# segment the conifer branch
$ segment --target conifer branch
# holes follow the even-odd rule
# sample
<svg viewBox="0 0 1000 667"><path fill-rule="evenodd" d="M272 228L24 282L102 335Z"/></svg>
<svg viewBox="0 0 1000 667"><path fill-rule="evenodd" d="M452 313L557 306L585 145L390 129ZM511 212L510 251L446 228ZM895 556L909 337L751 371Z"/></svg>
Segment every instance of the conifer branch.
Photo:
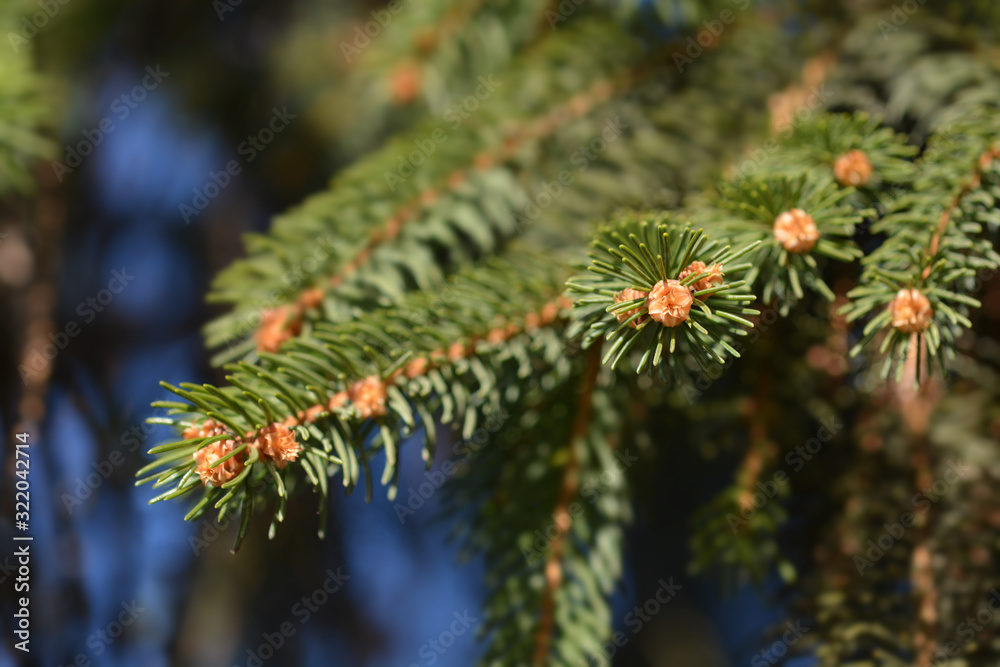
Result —
<svg viewBox="0 0 1000 667"><path fill-rule="evenodd" d="M956 340L963 328L971 327L968 310L981 304L972 294L978 271L992 271L1000 266L1000 258L988 236L996 233L1000 220L994 212L996 197L990 189L1000 173L997 137L987 121L997 113L980 108L938 131L918 165L920 171L912 190L894 201L887 214L872 227L873 232L891 234L885 243L865 259L861 284L847 295L854 301L843 308L850 322L869 317L861 339L850 352L854 356L881 334L880 353L885 355L881 377L887 377L894 365L899 382L912 347L916 356L916 382L932 359L944 371L946 359L952 357Z"/></svg>
<svg viewBox="0 0 1000 667"><path fill-rule="evenodd" d="M544 569L545 580L540 621L536 633L532 664L540 667L547 664L556 625L555 614L555 596L564 576L562 562L564 547L568 531L572 524L570 503L579 495L580 475L580 449L585 446L582 441L587 437L590 427L593 404L593 394L600 367L599 348L594 347L588 353L586 359L586 373L581 386L568 448L569 460L564 467L559 495L553 515L557 533L549 547Z"/></svg>
<svg viewBox="0 0 1000 667"><path fill-rule="evenodd" d="M446 490L450 513L458 515L453 534L461 539L464 558L480 554L486 559L488 596L484 606L486 617L481 632L488 644L481 664L498 667L509 664L579 665L589 662L607 666L600 644L610 636L611 619L608 598L622 573L623 525L631 520L626 480L633 457L614 452L621 438L622 418L628 396L624 387L599 376L590 384L596 352L574 358L574 370L563 381L540 394L527 394L510 411L521 418L511 420L470 459ZM581 409L590 417L585 423Z"/></svg>
<svg viewBox="0 0 1000 667"><path fill-rule="evenodd" d="M508 129L506 139L491 150L483 150L476 155L472 164L452 172L444 180L427 188L394 212L379 229L374 230L352 259L343 258L344 263L329 276L316 276L319 284L328 279L329 288L311 287L301 292L293 303L291 315L280 306L263 320L255 335L258 351L274 351L278 344L302 331L302 319L320 307L327 298L337 299L336 289L370 262L379 247L393 242L403 231L407 223L421 221L421 217L438 208L444 209L455 206L451 198L435 206L438 200L452 193L464 193L471 188L479 192L488 191L490 186L500 192L499 184L509 180L507 163L528 144L539 143L558 129L565 120L586 115L594 106L632 86L633 77L626 76L619 79L617 85L608 79L596 81L589 89L575 95L566 103L559 105L535 118L524 119ZM279 342L265 336L265 342L261 342L261 330L272 328L276 317L281 319ZM527 203L523 196L509 198L512 205ZM512 182L507 187L512 194L518 190Z"/></svg>
<svg viewBox="0 0 1000 667"><path fill-rule="evenodd" d="M242 337L254 330L277 330L278 336L265 335L266 342L308 332L310 320L353 318L366 304L397 299L413 284L426 289L442 280L451 267L446 265L496 250L496 241L525 230L535 217L525 221L523 211L531 209L522 186L514 182L537 174L538 180L561 179L570 161L575 165L582 146L579 139L564 130L577 124L597 135L605 131L604 121L624 103L623 97L640 87L649 109L662 108L662 115L648 118L686 142L688 128L676 126L691 105L705 94L694 89L677 97L667 97L652 65L657 55L647 54L637 60L630 49L609 43L608 51L617 55L594 65L594 78L584 84L569 88L561 100L556 96L563 85L558 69L550 75L555 104L543 100L535 115L525 115L521 99L514 110L509 99L529 84L537 88L538 61L515 67L502 88L476 112L475 118L449 134L447 159L436 158L410 178L390 198L398 203L378 229L359 235L366 225L355 222L347 229L332 225L326 238L338 238L335 248L325 251L317 269L312 258L282 260L286 285L291 275L293 291L283 288L276 299L271 285L258 289L253 285L278 280L281 267L265 256L238 263L218 279L213 299L235 303L236 311L215 321L206 329L209 346L230 345L218 355L216 363L238 358L253 359L254 341ZM553 242L543 234L560 229L560 240L578 227L582 209L593 215L594 204L606 206L609 193L597 190L588 197L592 176L612 177L632 187L640 181L649 192L663 191L662 181L637 174L643 169L678 179L678 185L691 183L693 175L686 160L682 172L674 172L676 159L667 149L646 155L650 164L620 164L611 150L599 159L607 158L609 170L587 161L572 195L563 195L545 212L545 225L534 224L526 236L547 246ZM734 63L750 68L759 54L735 34L730 49L721 49L692 77L692 82L719 88L720 94L729 93L721 72L731 70ZM617 39L615 36L596 32L604 24L593 20L574 24L578 33L567 37L582 44ZM565 151L562 164L544 165L540 174L532 165L542 155L563 155L550 149L542 151L541 141L551 138ZM306 245L275 227L283 252ZM562 43L544 44L538 55L545 62L545 49L557 54L560 67L565 55ZM347 174L334 185L334 193L355 187ZM435 253L448 252L444 269L428 255L428 244ZM648 136L622 137L624 144L648 144ZM476 216L487 216L492 232L477 228ZM476 239L468 253L455 252L465 239ZM388 162L389 148L365 162ZM396 157L410 149L406 139L396 143ZM432 133L429 124L411 135L424 139ZM253 244L265 250L274 244L254 236ZM288 297L305 286L297 301L282 305ZM475 216L452 217L451 211L472 212ZM337 208L350 211L357 207L347 202ZM482 135L493 148L482 150ZM759 87L741 94L763 94ZM458 225L457 234L443 228ZM482 168L492 172L475 178ZM376 171L374 163L366 172L370 176ZM412 189L413 180L426 189ZM328 206L311 206L318 213ZM749 101L733 103L734 107L745 106Z"/></svg>
<svg viewBox="0 0 1000 667"><path fill-rule="evenodd" d="M243 363L227 366L229 387L183 384L179 387L163 386L183 398L182 402L158 402L169 414L156 422L175 424L184 430L184 439L151 450L160 457L141 471L138 484L153 482L154 488L173 483L174 489L154 499L153 503L193 491L200 475L210 501L239 481L270 483L265 464L299 463L321 495L321 511L325 512L325 479L340 471L347 491L371 473L368 462L373 451L384 450L388 456L381 480L394 497L398 446L404 437L416 433L419 415L424 437L424 458L429 466L433 460L434 428L428 417L460 425L465 438L473 433L483 410L495 411L507 400L552 374L557 377L566 372L560 340L561 272L532 256L512 256L458 275L444 294L417 292L398 307L374 311L364 321L319 325L309 338L291 340L277 353L263 355L258 366ZM219 509L245 496L236 487L217 501ZM260 453L257 471L247 478L254 465L247 456ZM201 516L208 501L188 517ZM248 485L245 497L254 495Z"/></svg>
<svg viewBox="0 0 1000 667"><path fill-rule="evenodd" d="M235 304L235 311L207 327L208 345L233 344L220 361L243 357L252 347L251 342L233 345L262 308L272 309L286 303L287 287L274 294L273 285L292 275L293 292L320 288L326 293L321 310L304 311L343 321L367 303L397 299L414 284L425 289L442 282L445 271L496 249L500 241L515 234L514 213L528 203L521 187L507 169L498 168L498 160L507 160L527 142L535 144L560 126L553 119L585 114L590 106L612 94L635 59L636 49L612 23L589 20L546 40L538 54L501 74L474 117L447 131L432 118L342 174L329 192L313 197L296 211L277 220L269 237L252 236L247 240L253 256L236 263L218 278L211 299ZM588 64L594 78L587 82L564 76L566 49ZM317 258L314 245L318 235L336 239L336 243ZM532 102L522 99L526 87L534 91ZM343 283L348 274L353 277L350 286ZM414 149L429 146L423 154ZM377 189L384 183L388 193ZM471 175L486 169L478 178Z"/></svg>
<svg viewBox="0 0 1000 667"><path fill-rule="evenodd" d="M795 598L818 629L808 640L825 666L863 660L932 662L957 599L989 577L990 554L977 556L986 574L937 580L932 562L964 534L945 503L919 516L917 530L900 534L875 567L865 550L931 480L931 453L950 437L933 432L925 381L927 358L956 357L986 272L1000 270L998 92L996 67L945 28L925 29L944 7L929 3L892 60L874 31L859 29L837 46L841 62L813 61L809 76L830 77L839 93L826 107L866 111L798 118L783 138L763 145L765 155L711 188L704 182L767 124L753 110L787 80L792 59L753 18L705 46L705 58L678 76L659 50L642 51L627 32L588 9L525 52L537 33L475 61L497 63L503 86L435 148L434 160L405 176L388 177L418 142L440 129L431 117L351 168L333 186L249 241L252 256L221 276L213 298L235 305L233 314L211 325L212 345L231 340L239 322L267 309L254 339L228 351L228 384L169 386L182 400L159 403L182 438L153 449L156 459L140 473L166 499L202 493L188 519L213 508L242 517L237 545L249 529L253 507L273 507L271 533L285 516L286 498L308 483L326 512L329 479L339 474L348 493L361 482L371 494L375 454L386 454L380 480L393 498L405 440L422 440L424 462L434 463L439 424L451 425L467 444L484 421L503 413L506 423L462 465L445 492L464 551L483 555L487 568L484 664L580 665L613 628L607 599L622 571L623 525L631 518L625 480L603 481L617 443L634 427L623 415L683 412L675 393L632 372L673 380L697 368L716 370L742 355L772 390L833 370L843 376L826 395L845 414L859 412L855 450L826 460L838 473L809 472L835 507L798 555L786 554L784 536L801 529L787 515L816 517L784 499L794 490L777 481L780 447L813 410L820 392L797 386L785 402L765 391L735 440L745 449L733 480L697 515L692 570L721 569L765 580L773 571L803 589ZM392 63L396 113L434 108L433 61L468 36L450 25L481 26L507 11L536 23L546 3L445 3L430 8L439 41L400 40L406 59ZM796 306L809 359L749 346L757 299L787 316ZM858 376L865 364L839 359L856 332L854 355L878 340L885 378L896 364L897 393L909 401L897 414L878 405ZM840 321L816 306L847 291L856 259L864 270ZM591 151L606 117L622 116L628 130ZM568 281L567 257L579 260L584 236L590 237L589 261ZM718 4L663 3L686 17ZM386 42L357 71L379 71L378 54L398 48ZM804 98L798 88L772 108L785 113ZM460 73L456 88L470 83L465 62L439 68ZM319 260L309 256L323 236L336 240ZM975 64L967 80L949 76L957 64ZM732 404L729 379L712 390ZM972 505L986 517L990 506L979 497ZM754 493L764 487L770 496L760 508ZM829 345L828 318L838 335ZM920 435L902 438L901 425Z"/></svg>
<svg viewBox="0 0 1000 667"><path fill-rule="evenodd" d="M575 276L568 284L572 294L578 295L570 336L582 335L582 346L588 348L601 338L613 342L604 359L613 368L635 347L636 372L663 372L660 360L665 360L678 375L689 357L706 367L712 360L723 362L727 353L737 357L739 353L731 345L734 336L742 336L752 324L744 317L760 314L747 306L755 298L744 291L745 281L726 281L747 271L749 264L735 261L755 249L756 244L733 250L709 239L702 231L683 227L673 219L659 218L649 221L641 216L631 216L598 232L593 243L592 264L586 268L592 273Z"/></svg>

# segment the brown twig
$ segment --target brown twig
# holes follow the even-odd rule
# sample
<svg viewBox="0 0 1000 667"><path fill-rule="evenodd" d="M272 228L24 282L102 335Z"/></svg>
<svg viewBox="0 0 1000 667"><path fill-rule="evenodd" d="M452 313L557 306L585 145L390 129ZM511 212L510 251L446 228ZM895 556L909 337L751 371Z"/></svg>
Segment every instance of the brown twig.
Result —
<svg viewBox="0 0 1000 667"><path fill-rule="evenodd" d="M929 418L940 395L933 383L922 382L917 390L916 378L918 347L924 343L919 334L911 334L909 352L905 363L903 380L895 389L903 422L912 439L912 463L915 489L926 489L933 484L933 466L930 444L927 435ZM932 566L931 510L917 515L915 546L911 555L910 578L917 601L917 616L915 620L914 645L917 652L916 667L931 667L936 649L937 604L938 596Z"/></svg>
<svg viewBox="0 0 1000 667"><path fill-rule="evenodd" d="M940 240L946 229L954 213L960 205L963 198L979 187L983 173L993 160L1000 158L1000 144L986 150L979 156L972 174L968 181L962 186L942 213L939 219L938 225L933 234L929 245L927 258L928 263L923 272L922 277L926 278L929 274L933 260L938 251Z"/></svg>
<svg viewBox="0 0 1000 667"><path fill-rule="evenodd" d="M35 216L37 231L35 278L25 291L25 337L21 352L19 369L33 369L31 373L23 372L24 388L18 406L18 422L15 426L15 432L38 433L46 412L45 400L53 366L53 360L37 353L51 343L48 337L54 330L53 314L57 301L56 277L58 272L59 246L66 213L63 198L59 193L50 169L39 167L36 171L41 190L36 203ZM40 358L45 365L39 369L35 365Z"/></svg>
<svg viewBox="0 0 1000 667"><path fill-rule="evenodd" d="M562 555L566 536L571 525L570 504L579 492L580 473L579 450L589 430L593 404L593 392L601 365L600 346L594 344L587 353L587 369L580 393L569 445L569 460L566 465L554 515L557 533L551 543L545 565L545 589L543 593L539 623L535 636L532 664L538 667L546 665L555 626L555 592L561 584L563 575Z"/></svg>
<svg viewBox="0 0 1000 667"><path fill-rule="evenodd" d="M744 414L749 434L748 447L737 474L741 491L738 499L741 509L746 510L753 508L753 493L764 467L772 461L776 453L774 445L768 438L769 417L766 408L771 392L771 377L767 374L760 376L755 397L746 402Z"/></svg>
<svg viewBox="0 0 1000 667"><path fill-rule="evenodd" d="M501 344L517 335L565 322L562 312L573 304L563 296L544 304L540 311L527 313L520 322L510 321L489 330L486 335L455 341L446 349L435 350L425 355L413 358L404 366L385 379L375 376L361 379L356 384L366 383L380 385L375 388L376 393L390 385L419 377L444 364L475 356L479 353L475 345L482 340L490 344ZM327 403L316 404L285 419L265 427L283 426L289 428L314 422L329 412L341 408L351 400L351 390L347 389L336 393ZM192 424L188 431L193 434L203 431L209 431L218 426L212 419L202 424ZM233 440L253 440L259 433L255 430L241 435L233 434Z"/></svg>

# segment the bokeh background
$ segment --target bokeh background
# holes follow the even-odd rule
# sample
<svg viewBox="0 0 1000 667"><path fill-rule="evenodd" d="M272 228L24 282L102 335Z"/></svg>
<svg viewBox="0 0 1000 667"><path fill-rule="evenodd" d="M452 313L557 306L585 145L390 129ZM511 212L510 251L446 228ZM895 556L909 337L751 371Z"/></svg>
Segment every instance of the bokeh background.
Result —
<svg viewBox="0 0 1000 667"><path fill-rule="evenodd" d="M476 615L483 592L481 563L458 564L444 525L435 522L437 497L403 523L382 494L367 505L361 496L334 496L327 539L319 540L313 499L294 498L278 535L269 541L263 516L236 557L230 553L235 526L217 528L212 518L185 524L183 503L146 505L154 491L133 485L133 475L165 433L145 425L150 402L168 397L156 382L215 381L199 330L217 312L202 299L214 274L242 253L241 233L266 230L272 217L325 185L332 174L419 113L413 106L395 104L405 81L385 91L385 113L375 118L353 115L340 43L380 2L149 0L67 1L32 41L56 102L49 133L59 145L57 161L68 165L68 150L109 120L113 128L67 173L46 161L37 168L38 198L12 205L10 220L27 210L37 212L38 228L26 232L10 221L0 257L5 266L4 379L0 430L9 435L26 411L41 425L32 436L32 652L28 657L12 649L10 560L2 562L3 628L0 665L317 665L391 667L472 665L479 651L474 632L465 632L442 654L426 647L448 629L456 613ZM686 517L728 479L729 461L719 460L718 479L677 474L696 462L678 451L648 473L671 479L640 501L623 583L614 605L619 620L671 578L685 587L683 592L617 655L615 665L746 665L760 648L759 637L782 612L770 587L723 590L706 578L687 577ZM74 323L80 326L26 397L13 344L17 328L47 326L58 333ZM207 208L186 219L180 210L233 158L243 167ZM239 151L244 140L266 126L276 108L296 117L250 160ZM320 588L331 570L350 578L303 622L299 601ZM10 542L11 442L4 443L3 554ZM405 449L400 489L423 482L422 464L415 448ZM287 621L296 629L268 659L254 663L260 646ZM86 304L108 288L116 271L135 277L100 310ZM13 270L29 251L21 234L36 234L38 276ZM121 100L147 77L147 68L166 73L133 104ZM103 640L129 608L129 623L116 639Z"/></svg>

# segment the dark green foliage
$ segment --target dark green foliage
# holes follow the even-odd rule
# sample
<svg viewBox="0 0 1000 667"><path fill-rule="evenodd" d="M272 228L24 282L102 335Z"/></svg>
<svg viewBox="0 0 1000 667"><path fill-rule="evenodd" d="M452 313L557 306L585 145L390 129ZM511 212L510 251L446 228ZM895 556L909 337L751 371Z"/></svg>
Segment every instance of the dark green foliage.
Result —
<svg viewBox="0 0 1000 667"><path fill-rule="evenodd" d="M358 152L389 124L403 128L381 148L361 158L322 192L248 240L249 256L220 275L211 298L235 308L207 328L210 346L223 346L229 385L168 387L184 401L159 403L180 430L214 419L227 433L166 443L142 474L170 499L202 488L191 455L225 437L234 439L247 467L221 488L207 487L188 519L215 507L241 516L240 539L252 525L252 509L273 506L272 535L289 495L308 482L326 513L329 479L339 473L348 492L378 476L393 497L403 442L417 439L426 465L434 464L437 442L489 433L446 487L455 535L468 555L483 554L490 593L484 607L485 664L583 664L614 628L607 601L622 570L633 470L604 475L643 434L668 458L682 445L713 455L741 450L732 483L711 491L692 531L693 573L719 572L731 585L781 575L793 610L816 627L798 650L813 650L823 664L905 665L933 633L918 609L935 594L944 637L995 580L995 506L984 483L964 480L881 560L860 572L857 557L907 506L928 476L943 474L962 437L976 443L982 468L996 451L996 374L981 365L997 345L979 296L998 268L1000 75L988 36L996 32L996 7L928 1L898 26L893 3L866 3L867 10L817 3L799 38L773 28L774 16L803 18L780 3L745 9L689 63L676 55L732 2L657 2L647 13L696 23L661 48L641 41L595 4L563 17L547 32L545 2L433 3L393 24L403 38L374 45L352 77L356 108L374 111L349 151ZM792 69L830 48L837 57L816 109L767 140L764 107L782 96ZM661 281L676 280L693 261L722 265L723 283L694 290L688 318L670 328L650 318L647 298L616 299L623 289L649 292ZM249 444L260 430L313 409L309 420L293 429L304 452L282 471ZM473 90L479 65L495 67L500 86L455 128L442 122L441 104ZM927 294L934 318L925 332L908 333L892 322L891 303L903 288ZM425 77L416 99L378 113L397 64L413 58ZM261 351L252 336L263 314L284 306L298 326L276 352ZM775 222L792 213L815 224L816 239L796 247L775 234ZM386 386L385 413L368 414L353 401L352 389L371 378ZM932 565L932 576L917 575L924 552L960 560L965 547L978 555L969 575ZM742 517L757 483L789 468L797 473L751 516ZM851 151L861 152L873 173L845 185L836 162ZM790 467L810 438L822 445L824 462ZM976 409L934 398L954 379ZM429 140L436 146L410 174L399 171L415 147ZM614 4L619 17L632 26L644 11L634 3ZM310 286L322 290L321 307L299 307L298 298ZM304 95L325 76L317 70L293 85ZM916 387L930 356L939 362L932 382ZM427 25L435 26L435 48L416 47ZM460 14L469 32L447 32L442 24ZM708 269L684 277L682 288L714 275ZM985 635L961 650L991 652ZM373 472L371 459L385 453L385 467Z"/></svg>
<svg viewBox="0 0 1000 667"><path fill-rule="evenodd" d="M858 287L848 293L853 302L845 309L849 322L871 315L864 328L863 336L851 352L855 354L882 333L879 352L886 355L881 374L885 379L895 363L897 380L914 343L921 346L916 352L918 369L935 358L943 369L945 358L953 356L956 341L964 329L971 328L970 309L982 305L972 295L982 288L982 278L992 276L1000 266L1000 255L993 249L1000 221L996 208L1000 167L1000 133L988 125L997 113L978 109L960 122L953 122L933 137L919 163L919 173L912 187L889 204L887 213L872 228L873 232L887 234L888 239L864 260L865 269ZM917 340L893 329L888 306L901 289L917 289L929 299L935 315L928 331Z"/></svg>
<svg viewBox="0 0 1000 667"><path fill-rule="evenodd" d="M621 440L627 406L622 402L623 386L587 385L595 379L581 362L574 372L558 385L517 405L511 419L463 468L457 484L449 487L448 503L458 518L453 532L469 556L481 553L487 562L489 596L481 632L490 639L483 664L499 666L510 664L511 656L537 656L540 640L550 644L545 665L609 664L600 645L609 639L612 620L608 599L623 571L624 526L632 520L626 478L633 454L614 449ZM538 628L545 614L555 623L552 637L539 637Z"/></svg>
<svg viewBox="0 0 1000 667"><path fill-rule="evenodd" d="M861 150L873 167L872 179L858 187L871 196L884 189L891 189L894 184L909 183L913 177L914 167L910 160L918 151L917 147L907 144L907 137L884 125L882 118L859 114L818 114L794 125L781 144L783 149L768 166L786 171L790 175L796 175L806 169L814 170L833 178L836 159L852 150Z"/></svg>
<svg viewBox="0 0 1000 667"><path fill-rule="evenodd" d="M823 280L816 254L847 262L860 257L861 253L850 239L861 216L843 202L851 191L809 174L795 178L784 176L770 177L756 176L721 185L719 197L720 214L723 230L738 244L760 242L752 267L745 278L753 286L760 285L763 303L777 302L784 313L804 296L803 285L832 300L833 293ZM814 222L821 236L813 249L805 252L791 252L782 247L772 230L779 215L796 210L804 211Z"/></svg>
<svg viewBox="0 0 1000 667"><path fill-rule="evenodd" d="M6 194L10 190L29 190L35 185L31 172L33 162L41 157L54 158L56 152L54 144L39 135L38 126L52 119L52 108L51 92L46 90L42 80L34 70L32 60L33 50L31 42L21 37L22 19L38 9L33 4L19 0L12 0L0 6L0 30L5 43L0 52L0 194Z"/></svg>
<svg viewBox="0 0 1000 667"><path fill-rule="evenodd" d="M725 354L740 355L731 345L734 336L743 336L752 323L744 318L760 313L746 306L756 298L744 290L745 281L732 279L751 267L748 263L733 263L756 248L756 243L736 251L708 239L705 234L662 219L650 221L635 217L599 231L593 243L592 264L586 268L592 273L574 277L568 285L579 295L570 335L583 334L583 348L589 347L601 338L612 342L603 360L613 368L632 350L637 372L663 371L662 362L680 372L683 359L694 357L706 368L712 361L725 362ZM697 260L709 267L720 263L726 276L724 283L691 292L694 300L688 320L675 327L664 326L649 317L645 298L615 304L615 296L620 290L631 288L647 293L660 281L679 278L682 271ZM688 288L711 275L711 269L689 275L679 282ZM620 323L616 317L619 312L637 311Z"/></svg>
<svg viewBox="0 0 1000 667"><path fill-rule="evenodd" d="M524 328L525 317L553 304L560 291L563 274L534 257L510 256L457 275L441 293L416 293L398 306L374 311L364 321L318 324L310 337L289 339L277 354L263 354L257 366L243 362L227 366L229 386L220 388L183 383L180 387L163 385L187 402L159 402L173 416L155 421L189 428L209 419L226 425L228 432L251 439L265 426L294 416L314 406L328 406L333 395L349 390L352 384L374 375L387 384L386 414L372 421L361 418L349 401L341 408L324 410L312 423L294 428L305 451L300 461L308 479L320 494L321 515L326 512L327 477L340 472L343 485L350 492L364 477L367 495L371 493L370 459L381 449L387 454L381 482L389 485L389 498L395 496L398 448L406 437L421 433L428 467L434 460L435 421L459 426L465 438L473 434L483 410L495 412L534 382L547 383L569 371L561 339L552 327ZM151 501L170 499L199 486L192 454L218 438L197 438L163 445L153 450L160 458L139 472L156 487L174 483L173 489ZM226 513L233 502L243 502L246 510L256 491L275 472L248 462L243 485L224 497L219 489L209 489L205 500L188 518L198 518L211 499ZM426 371L412 378L393 375L418 356L430 360ZM509 323L518 325L516 334L492 343L488 333ZM458 341L463 345L463 358L454 358L449 348ZM274 477L279 489L287 483ZM465 354L465 348L475 348L475 354Z"/></svg>

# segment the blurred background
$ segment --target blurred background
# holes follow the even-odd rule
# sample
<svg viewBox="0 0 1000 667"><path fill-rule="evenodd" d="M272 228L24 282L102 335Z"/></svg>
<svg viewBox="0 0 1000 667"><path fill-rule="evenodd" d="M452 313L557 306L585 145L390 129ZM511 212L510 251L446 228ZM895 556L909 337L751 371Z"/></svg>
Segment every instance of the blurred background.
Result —
<svg viewBox="0 0 1000 667"><path fill-rule="evenodd" d="M383 3L362 1L116 0L52 2L53 13L29 40L56 106L47 132L59 147L36 167L37 198L9 199L0 222L4 380L0 426L7 436L24 429L31 432L32 652L27 656L13 649L11 533L12 439L3 444L3 628L0 665L320 665L389 667L473 665L480 648L473 633L455 619L474 618L484 593L480 563L459 564L436 518L436 497L403 522L382 494L367 505L360 494L333 497L328 537L318 539L312 498L293 498L282 529L269 541L262 516L237 557L229 553L236 526L217 526L211 517L193 524L182 521L184 504L146 505L153 491L133 485L133 475L165 433L145 423L151 401L168 398L157 382L216 381L199 330L218 311L202 299L214 274L242 253L241 234L267 229L271 218L321 188L343 167L422 114L447 109L447 87L419 76L388 42L377 46L387 76L376 81L352 77L348 45ZM614 606L619 623L670 579L684 590L615 656L615 665L749 665L764 629L782 615L767 593L743 586L726 595L708 579L687 576L686 517L728 479L729 464L720 460L717 479L679 475L698 455L681 451L649 475L671 476L644 501L631 535L626 574ZM401 490L425 481L418 452L405 450ZM527 41L547 24L535 17L514 34ZM671 35L671 29L649 17L651 40ZM23 19L30 22L44 3L29 3ZM31 229L22 222L29 211L37 221ZM408 20L421 20L414 0Z"/></svg>

